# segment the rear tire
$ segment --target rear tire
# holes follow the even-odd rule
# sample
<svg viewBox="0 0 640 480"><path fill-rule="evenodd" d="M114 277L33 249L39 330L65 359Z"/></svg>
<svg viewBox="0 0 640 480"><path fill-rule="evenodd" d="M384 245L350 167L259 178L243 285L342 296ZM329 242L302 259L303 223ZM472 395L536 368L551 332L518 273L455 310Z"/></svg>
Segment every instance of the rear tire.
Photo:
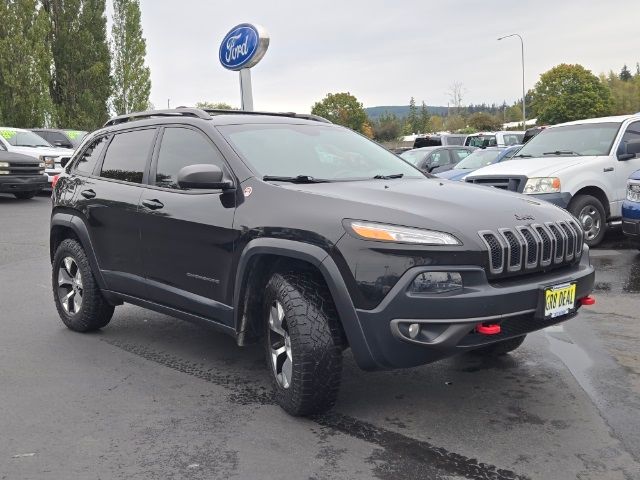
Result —
<svg viewBox="0 0 640 480"><path fill-rule="evenodd" d="M527 335L521 335L523 336L516 337L502 341L479 348L472 351L473 354L484 356L493 357L502 356L511 352L521 346Z"/></svg>
<svg viewBox="0 0 640 480"><path fill-rule="evenodd" d="M88 332L102 328L108 324L114 312L114 306L109 304L104 298L94 277L87 257L82 247L75 239L65 239L58 247L54 257L52 273L52 285L55 304L61 319L69 329L79 332Z"/></svg>
<svg viewBox="0 0 640 480"><path fill-rule="evenodd" d="M577 218L579 223L583 229L585 243L590 247L598 245L603 239L607 229L606 220L606 214L603 204L594 196L580 194L573 198L568 208L569 211Z"/></svg>
<svg viewBox="0 0 640 480"><path fill-rule="evenodd" d="M324 412L335 404L340 385L342 366L341 336L337 314L327 287L316 275L309 273L275 273L266 286L263 308L263 317L265 321L265 333L264 338L267 361L277 403L288 413L295 416L305 416Z"/></svg>
<svg viewBox="0 0 640 480"><path fill-rule="evenodd" d="M35 197L38 192L36 191L31 191L27 192L15 192L13 195L18 199L23 200L30 199L34 197Z"/></svg>

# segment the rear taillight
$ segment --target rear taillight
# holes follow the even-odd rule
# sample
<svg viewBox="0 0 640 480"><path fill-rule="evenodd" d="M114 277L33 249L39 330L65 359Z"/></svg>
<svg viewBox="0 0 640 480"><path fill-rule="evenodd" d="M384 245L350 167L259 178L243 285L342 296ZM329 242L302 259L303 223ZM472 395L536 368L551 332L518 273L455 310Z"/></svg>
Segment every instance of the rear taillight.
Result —
<svg viewBox="0 0 640 480"><path fill-rule="evenodd" d="M58 181L60 176L59 175L55 175L52 179L51 186L52 188L56 188L55 187Z"/></svg>

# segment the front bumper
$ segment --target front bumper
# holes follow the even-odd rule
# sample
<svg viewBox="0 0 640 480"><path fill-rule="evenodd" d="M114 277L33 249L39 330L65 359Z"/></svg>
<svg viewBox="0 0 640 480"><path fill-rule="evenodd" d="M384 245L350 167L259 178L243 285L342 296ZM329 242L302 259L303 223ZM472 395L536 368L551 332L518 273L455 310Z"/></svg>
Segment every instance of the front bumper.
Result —
<svg viewBox="0 0 640 480"><path fill-rule="evenodd" d="M623 233L632 239L640 242L640 203L627 200L624 200L622 208L622 221Z"/></svg>
<svg viewBox="0 0 640 480"><path fill-rule="evenodd" d="M409 367L432 362L473 348L518 336L564 321L576 315L577 311L552 319L543 319L543 288L572 282L576 282L576 300L590 295L594 285L595 273L589 261L588 247L585 246L580 264L549 272L489 282L483 269L476 266L415 267L408 270L400 279L377 308L370 310L356 310L359 326L370 353L371 359L356 359L362 368L368 369ZM436 270L460 272L465 287L461 292L438 294L416 294L408 292L408 288L419 273ZM502 332L494 336L475 333L475 326L481 322L500 323ZM410 339L406 329L410 323L420 323L421 333L417 340Z"/></svg>
<svg viewBox="0 0 640 480"><path fill-rule="evenodd" d="M562 208L567 209L572 197L570 193L566 192L559 192L557 193L535 194L528 195L533 199L543 200L558 206Z"/></svg>
<svg viewBox="0 0 640 480"><path fill-rule="evenodd" d="M47 177L44 175L22 176L4 175L0 177L0 192L7 193L34 191L39 191L48 185Z"/></svg>

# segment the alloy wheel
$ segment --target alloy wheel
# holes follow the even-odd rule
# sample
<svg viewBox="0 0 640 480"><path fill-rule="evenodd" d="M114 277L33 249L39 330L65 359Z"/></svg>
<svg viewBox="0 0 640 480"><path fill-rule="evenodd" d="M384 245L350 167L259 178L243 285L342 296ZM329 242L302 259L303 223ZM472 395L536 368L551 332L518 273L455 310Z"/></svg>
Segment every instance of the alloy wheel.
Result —
<svg viewBox="0 0 640 480"><path fill-rule="evenodd" d="M275 377L277 382L281 387L286 389L290 387L292 379L292 357L291 342L285 317L284 310L281 303L277 300L272 303L269 314L269 342L271 362Z"/></svg>
<svg viewBox="0 0 640 480"><path fill-rule="evenodd" d="M70 315L76 315L80 310L82 305L83 287L82 276L75 260L71 257L65 257L60 264L58 270L58 298L65 312Z"/></svg>

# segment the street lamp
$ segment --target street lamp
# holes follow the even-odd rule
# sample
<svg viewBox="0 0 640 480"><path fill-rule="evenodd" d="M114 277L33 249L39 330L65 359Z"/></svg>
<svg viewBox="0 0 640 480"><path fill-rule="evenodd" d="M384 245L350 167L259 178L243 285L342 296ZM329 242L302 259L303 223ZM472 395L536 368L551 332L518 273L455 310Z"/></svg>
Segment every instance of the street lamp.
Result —
<svg viewBox="0 0 640 480"><path fill-rule="evenodd" d="M525 98L525 78L524 57L524 53L523 40L520 34L514 33L501 37L497 39L499 41L506 38L513 37L517 36L520 40L521 44L521 51L522 73L522 104L523 124L523 128L526 129L526 121Z"/></svg>

